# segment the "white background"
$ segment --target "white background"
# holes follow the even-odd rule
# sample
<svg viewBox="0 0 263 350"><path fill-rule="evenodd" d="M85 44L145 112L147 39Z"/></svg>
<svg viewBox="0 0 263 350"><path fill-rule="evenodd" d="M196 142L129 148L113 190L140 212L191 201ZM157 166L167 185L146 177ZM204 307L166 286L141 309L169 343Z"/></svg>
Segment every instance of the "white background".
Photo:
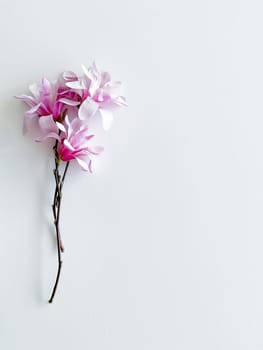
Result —
<svg viewBox="0 0 263 350"><path fill-rule="evenodd" d="M162 0L60 1L0 0L1 79L0 84L0 211L1 242L0 247L0 348L4 350L84 349L97 350L263 350L263 98L262 1ZM113 128L105 137L106 151L95 164L95 174L89 175L72 166L65 184L61 221L62 231L66 248L61 281L54 304L47 303L53 285L56 269L56 251L50 206L54 189L52 157L47 145L37 144L21 134L23 104L13 99L13 95L26 92L28 85L44 76L52 80L63 70L70 69L79 72L82 63L88 65L94 60L116 78L124 82L130 106L117 114Z"/></svg>

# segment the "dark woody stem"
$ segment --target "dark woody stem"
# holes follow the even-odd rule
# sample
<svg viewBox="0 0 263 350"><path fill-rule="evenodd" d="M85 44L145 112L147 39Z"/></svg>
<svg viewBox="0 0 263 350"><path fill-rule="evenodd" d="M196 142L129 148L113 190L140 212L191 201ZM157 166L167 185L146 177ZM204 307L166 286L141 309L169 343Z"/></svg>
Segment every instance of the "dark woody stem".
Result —
<svg viewBox="0 0 263 350"><path fill-rule="evenodd" d="M60 161L57 149L58 141L56 143L53 149L55 158L55 168L53 171L55 179L56 185L54 197L52 207L54 219L54 223L56 232L57 252L58 260L58 267L57 274L55 282L50 299L49 298L49 303L52 303L54 297L56 292L60 276L62 264L61 253L65 250L61 239L59 222L60 216L60 211L62 195L62 190L66 174L69 166L69 162L67 162L62 177L59 172L59 167Z"/></svg>

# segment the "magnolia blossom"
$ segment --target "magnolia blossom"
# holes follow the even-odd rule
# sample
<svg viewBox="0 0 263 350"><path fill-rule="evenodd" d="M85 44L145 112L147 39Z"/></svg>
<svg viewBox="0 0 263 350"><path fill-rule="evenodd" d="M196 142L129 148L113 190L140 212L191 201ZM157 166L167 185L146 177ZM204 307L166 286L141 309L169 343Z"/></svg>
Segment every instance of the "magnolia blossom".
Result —
<svg viewBox="0 0 263 350"><path fill-rule="evenodd" d="M54 102L54 93L52 84L46 79L44 77L39 84L33 84L28 87L32 95L22 95L16 97L22 100L31 108L25 112L25 116L47 116L53 114Z"/></svg>
<svg viewBox="0 0 263 350"><path fill-rule="evenodd" d="M121 82L112 81L110 74L99 70L99 69L94 62L88 70L84 65L82 66L84 74L83 76L79 77L73 72L64 72L63 77L65 80L65 85L78 92L78 93L82 100L78 114L80 119L85 120L89 119L97 114L101 116L103 128L107 130L110 128L113 120L113 116L112 112L115 107L127 105L126 100L123 96L120 96L119 91L121 86Z"/></svg>
<svg viewBox="0 0 263 350"><path fill-rule="evenodd" d="M29 108L25 113L23 129L25 133L29 132L35 135L35 141L42 142L51 138L55 139L58 143L58 154L63 161L69 161L75 159L84 170L91 170L91 157L100 153L103 148L90 148L89 141L95 136L88 134L88 126L95 117L101 117L104 130L109 129L112 123L113 117L112 113L114 108L127 105L124 97L119 94L120 82L112 81L109 72L100 71L94 62L90 68L83 67L83 75L79 76L71 71L67 71L61 74L57 81L51 83L48 79L44 78L37 84L33 84L29 86L30 95L24 94L16 97L26 103Z"/></svg>
<svg viewBox="0 0 263 350"><path fill-rule="evenodd" d="M81 102L76 92L66 86L61 85L56 82L50 83L48 79L44 78L39 84L33 84L28 87L32 95L20 95L15 98L20 99L26 103L30 108L29 110L25 112L25 116L40 117L45 116L52 115L54 120L57 120L59 117L68 106L78 106Z"/></svg>
<svg viewBox="0 0 263 350"><path fill-rule="evenodd" d="M29 86L30 95L20 95L15 97L25 102L30 108L25 113L23 128L25 134L30 131L36 135L36 142L42 142L49 138L59 139L59 130L56 121L60 119L67 110L69 108L75 107L80 104L80 100L75 92L65 86L58 85L57 82L52 83L44 77L39 84L33 84Z"/></svg>
<svg viewBox="0 0 263 350"><path fill-rule="evenodd" d="M81 167L84 170L92 172L91 166L92 162L92 157L100 154L103 150L103 148L99 146L90 146L90 140L95 136L90 134L89 134L87 125L77 118L73 119L71 123L66 115L64 125L57 123L61 131L62 131L61 140L58 147L58 154L61 160L68 162L75 159Z"/></svg>

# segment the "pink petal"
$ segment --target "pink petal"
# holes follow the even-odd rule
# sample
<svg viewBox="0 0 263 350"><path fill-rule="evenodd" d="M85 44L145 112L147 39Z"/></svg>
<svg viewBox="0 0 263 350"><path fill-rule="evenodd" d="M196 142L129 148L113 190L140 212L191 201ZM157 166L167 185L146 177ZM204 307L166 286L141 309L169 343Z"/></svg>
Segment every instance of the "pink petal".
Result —
<svg viewBox="0 0 263 350"><path fill-rule="evenodd" d="M63 74L63 78L68 81L73 81L78 79L77 75L73 72L71 71L65 71Z"/></svg>
<svg viewBox="0 0 263 350"><path fill-rule="evenodd" d="M59 130L61 130L61 131L66 133L66 130L63 124L59 122L56 122L56 124Z"/></svg>
<svg viewBox="0 0 263 350"><path fill-rule="evenodd" d="M20 96L15 96L16 99L19 99L26 103L28 106L33 107L35 104L35 100L32 96L26 95L18 95Z"/></svg>
<svg viewBox="0 0 263 350"><path fill-rule="evenodd" d="M51 93L52 93L52 89L51 84L48 79L44 78L43 78L41 83L40 86L40 95L45 98L46 97L50 97Z"/></svg>
<svg viewBox="0 0 263 350"><path fill-rule="evenodd" d="M96 102L91 99L88 98L80 105L78 114L80 119L83 120L84 120L93 116L94 116L97 111L99 106Z"/></svg>
<svg viewBox="0 0 263 350"><path fill-rule="evenodd" d="M88 168L90 172L91 174L92 172L92 161L90 160L89 159Z"/></svg>
<svg viewBox="0 0 263 350"><path fill-rule="evenodd" d="M89 135L84 138L87 140L88 140L92 139L95 135Z"/></svg>
<svg viewBox="0 0 263 350"><path fill-rule="evenodd" d="M25 116L23 122L23 134L27 134L30 131L32 131L38 128L38 117L34 116Z"/></svg>
<svg viewBox="0 0 263 350"><path fill-rule="evenodd" d="M110 74L107 72L103 72L101 75L101 86L103 86L108 83L110 82L111 78Z"/></svg>
<svg viewBox="0 0 263 350"><path fill-rule="evenodd" d="M88 148L89 153L93 154L94 155L99 155L104 149L103 147L99 146L95 146L91 148Z"/></svg>
<svg viewBox="0 0 263 350"><path fill-rule="evenodd" d="M45 135L40 136L35 139L36 142L44 142L45 140L49 138L53 138L59 140L60 140L59 135L57 133L51 132Z"/></svg>
<svg viewBox="0 0 263 350"><path fill-rule="evenodd" d="M48 115L50 116L44 116L39 118L39 125L40 129L44 131L45 132L51 132L58 133L58 128L55 121L54 120L52 115Z"/></svg>
<svg viewBox="0 0 263 350"><path fill-rule="evenodd" d="M31 116L35 115L41 105L41 103L40 103L36 105L32 107L32 108L25 112L26 117L27 116Z"/></svg>

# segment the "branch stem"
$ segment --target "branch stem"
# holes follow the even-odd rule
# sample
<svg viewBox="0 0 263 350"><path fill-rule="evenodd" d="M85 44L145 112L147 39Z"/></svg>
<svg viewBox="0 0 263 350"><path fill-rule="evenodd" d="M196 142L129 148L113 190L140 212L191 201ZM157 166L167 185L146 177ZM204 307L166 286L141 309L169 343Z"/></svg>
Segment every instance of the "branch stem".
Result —
<svg viewBox="0 0 263 350"><path fill-rule="evenodd" d="M53 202L52 206L56 236L57 251L58 265L57 273L55 282L50 299L49 298L49 303L53 303L52 302L56 293L57 288L59 281L61 270L62 264L61 253L64 252L64 248L61 237L60 230L59 222L60 218L60 213L62 194L62 190L66 174L69 166L69 162L67 162L63 173L62 178L59 172L59 167L60 161L57 149L58 141L56 143L53 149L54 150L55 164L55 168L53 172L54 174L56 184Z"/></svg>

